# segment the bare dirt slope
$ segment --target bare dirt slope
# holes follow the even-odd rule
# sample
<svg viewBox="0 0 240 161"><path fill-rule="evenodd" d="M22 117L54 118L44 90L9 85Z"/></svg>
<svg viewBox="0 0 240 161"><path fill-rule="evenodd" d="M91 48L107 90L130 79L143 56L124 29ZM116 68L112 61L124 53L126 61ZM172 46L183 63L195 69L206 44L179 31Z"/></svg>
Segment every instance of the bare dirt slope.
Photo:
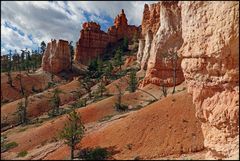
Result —
<svg viewBox="0 0 240 161"><path fill-rule="evenodd" d="M22 83L24 88L28 94L33 94L32 88L34 88L37 90L44 90L47 86L50 81L50 77L44 72L40 72L32 74L28 74L25 72L21 72L22 79ZM20 85L19 80L16 79L17 75L19 75L19 72L11 72L11 76L13 81L13 86L15 87L11 87L7 82L8 82L8 75L7 77L6 73L1 73L1 94L2 100L6 100L10 102L13 101L18 100L16 99L22 98L20 91Z"/></svg>
<svg viewBox="0 0 240 161"><path fill-rule="evenodd" d="M52 95L52 93L53 89L50 89L43 92L29 96L29 102L27 110L28 116L29 117L35 117L39 116L45 112L49 111L51 108L50 102L49 101ZM17 100L6 104L1 107L1 123L8 124L13 124L17 123L17 115L13 115L16 111L19 102L24 101L24 99L19 99ZM78 89L80 86L78 81L73 81L71 82L63 85L59 85L57 88L64 92L60 94L61 104L62 105L67 103L75 99L74 91L78 91Z"/></svg>
<svg viewBox="0 0 240 161"><path fill-rule="evenodd" d="M152 104L121 119L115 121L109 122L109 124L101 128L86 135L81 143L82 148L87 147L94 147L98 146L102 147L113 148L116 153L113 157L116 159L133 159L138 156L143 159L152 159L174 154L180 154L199 151L203 150L203 135L200 127L201 125L199 121L195 117L195 108L192 102L192 97L184 91L160 100ZM65 145L63 147L46 156L46 159L63 159L63 158L69 150Z"/></svg>

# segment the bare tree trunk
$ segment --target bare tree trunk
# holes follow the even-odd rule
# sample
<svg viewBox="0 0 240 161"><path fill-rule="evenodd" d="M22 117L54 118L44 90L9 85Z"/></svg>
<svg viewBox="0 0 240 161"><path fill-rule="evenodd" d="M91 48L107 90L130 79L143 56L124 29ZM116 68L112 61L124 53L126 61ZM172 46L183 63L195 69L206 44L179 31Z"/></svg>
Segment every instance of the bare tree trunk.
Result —
<svg viewBox="0 0 240 161"><path fill-rule="evenodd" d="M175 93L176 79L176 69L177 61L177 57L178 56L174 55L174 61L173 59L174 63L173 76L173 81L174 85L172 93L173 95Z"/></svg>
<svg viewBox="0 0 240 161"><path fill-rule="evenodd" d="M72 161L74 158L74 142L72 137L72 139L71 152L71 156L70 157Z"/></svg>

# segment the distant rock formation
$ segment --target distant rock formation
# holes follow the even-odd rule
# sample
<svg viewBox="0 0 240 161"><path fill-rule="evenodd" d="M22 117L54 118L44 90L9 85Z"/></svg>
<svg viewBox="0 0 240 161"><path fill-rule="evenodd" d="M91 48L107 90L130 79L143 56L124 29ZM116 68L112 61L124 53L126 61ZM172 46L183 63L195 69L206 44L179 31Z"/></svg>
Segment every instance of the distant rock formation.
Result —
<svg viewBox="0 0 240 161"><path fill-rule="evenodd" d="M48 43L42 59L42 67L44 71L47 71L51 73L57 74L62 71L70 69L70 50L68 45L68 41L63 40L55 41L57 40L52 40L52 41Z"/></svg>
<svg viewBox="0 0 240 161"><path fill-rule="evenodd" d="M141 68L141 72L146 71L145 77L140 83L140 89L150 83L158 85L173 86L174 82L173 76L174 68L176 69L176 84L181 84L184 80L183 73L181 67L181 58L176 59L176 65L174 60L173 53L177 53L177 51L181 46L183 42L181 35L180 17L181 15L180 9L177 4L179 2L158 2L160 3L153 4L149 6L145 3L142 22L141 28L142 26L141 38L139 44L139 48L137 56L137 59L140 64Z"/></svg>
<svg viewBox="0 0 240 161"><path fill-rule="evenodd" d="M135 34L139 35L139 28L135 26L129 25L128 24L126 16L124 12L124 10L122 10L122 12L116 17L114 21L114 25L109 28L107 33L103 31L100 29L100 25L94 22L85 22L82 26L81 35L79 40L76 44L76 52L74 56L74 60L81 63L85 65L87 65L91 59L95 58L99 55L103 54L104 51L109 43L113 43L116 42L124 37L128 37L130 40L134 35Z"/></svg>

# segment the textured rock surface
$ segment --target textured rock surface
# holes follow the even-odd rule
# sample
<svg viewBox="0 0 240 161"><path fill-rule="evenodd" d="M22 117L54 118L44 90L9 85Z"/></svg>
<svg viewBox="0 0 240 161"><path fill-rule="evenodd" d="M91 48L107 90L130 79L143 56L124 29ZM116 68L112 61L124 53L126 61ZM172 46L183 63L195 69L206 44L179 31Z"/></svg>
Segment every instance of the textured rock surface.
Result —
<svg viewBox="0 0 240 161"><path fill-rule="evenodd" d="M142 35L144 35L148 32L149 28L153 33L153 34L157 34L156 33L160 25L160 2L153 4L150 5L150 6L146 4L144 5L144 9L142 21L142 26L141 24L142 30Z"/></svg>
<svg viewBox="0 0 240 161"><path fill-rule="evenodd" d="M145 44L140 46L142 49L144 45L143 52L139 47L138 56L138 60L141 66L141 70L146 70L146 75L144 79L140 84L140 87L143 87L150 83L160 85L164 83L167 86L173 86L173 75L174 67L176 67L176 84L181 84L184 80L183 74L181 68L181 58L176 59L176 66L174 59L169 56L176 52L181 46L183 42L181 36L181 14L180 9L177 2L160 2L150 6L150 11L148 6L145 4L144 14L148 14L143 16L142 29L142 35L145 40ZM152 21L154 19L153 23L147 23L146 19L147 20ZM149 14L153 12L155 14Z"/></svg>
<svg viewBox="0 0 240 161"><path fill-rule="evenodd" d="M79 40L76 44L76 52L74 57L74 61L75 60L83 64L88 64L91 59L95 58L99 55L103 54L104 51L109 43L113 43L116 42L124 37L128 37L130 40L134 35L135 34L139 35L139 28L135 26L129 25L128 25L126 16L124 12L124 10L122 10L122 12L116 17L114 21L114 25L109 28L107 33L106 33L100 29L100 25L94 22L87 22L83 24L83 28L81 31L81 35Z"/></svg>
<svg viewBox="0 0 240 161"><path fill-rule="evenodd" d="M214 2L180 2L182 22L182 35L184 43L180 50L179 50L183 59L181 66L184 72L184 76L188 85L188 91L193 94L193 101L196 105L196 115L202 122L202 128L205 140L204 142L205 146L209 151L209 155L206 157L221 158L239 158L238 150L239 148L239 2Z"/></svg>
<svg viewBox="0 0 240 161"><path fill-rule="evenodd" d="M59 41L54 40L50 42L49 42L43 56L42 61L42 66L43 70L56 74L64 70L68 70L70 67L70 50L68 45L68 41L63 40L59 40Z"/></svg>
<svg viewBox="0 0 240 161"><path fill-rule="evenodd" d="M94 22L87 22L82 25L83 29L81 31L81 36L79 40L76 44L76 52L74 57L74 61L75 60L83 64L87 64L91 59L96 57L99 55L97 54L103 53L103 52L107 45L110 41L110 36L100 29L100 25Z"/></svg>

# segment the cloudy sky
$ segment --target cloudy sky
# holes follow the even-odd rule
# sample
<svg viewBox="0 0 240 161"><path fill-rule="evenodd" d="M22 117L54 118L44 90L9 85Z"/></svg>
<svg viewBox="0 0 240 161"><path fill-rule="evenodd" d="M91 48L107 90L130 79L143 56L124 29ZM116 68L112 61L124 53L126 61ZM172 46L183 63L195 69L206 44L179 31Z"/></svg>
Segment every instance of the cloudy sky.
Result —
<svg viewBox="0 0 240 161"><path fill-rule="evenodd" d="M10 49L13 50L17 49L18 51L21 49L30 48L36 50L41 41L49 42L52 39L64 39L75 43L79 38L80 31L82 27L82 23L86 21L94 21L100 24L102 30L106 31L109 26L113 25L113 21L116 15L124 8L129 23L137 26L141 24L143 9L145 3L151 4L155 1L123 1L119 2L113 1L79 1L81 2L73 1L36 1L27 2L27 1L22 2L18 1L1 1L1 54L6 54Z"/></svg>

